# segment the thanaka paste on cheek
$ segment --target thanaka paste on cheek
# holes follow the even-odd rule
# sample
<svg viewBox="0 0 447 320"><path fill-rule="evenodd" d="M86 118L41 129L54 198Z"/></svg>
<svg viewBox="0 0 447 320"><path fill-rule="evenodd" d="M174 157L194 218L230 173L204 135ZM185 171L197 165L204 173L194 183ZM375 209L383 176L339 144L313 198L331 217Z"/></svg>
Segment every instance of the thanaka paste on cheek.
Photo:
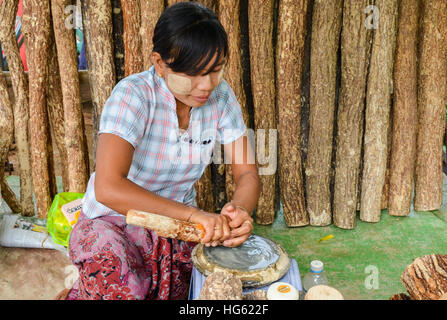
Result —
<svg viewBox="0 0 447 320"><path fill-rule="evenodd" d="M167 78L167 82L168 88L172 90L174 93L183 95L187 95L191 93L192 88L192 84L190 79L186 77L174 74L168 74Z"/></svg>

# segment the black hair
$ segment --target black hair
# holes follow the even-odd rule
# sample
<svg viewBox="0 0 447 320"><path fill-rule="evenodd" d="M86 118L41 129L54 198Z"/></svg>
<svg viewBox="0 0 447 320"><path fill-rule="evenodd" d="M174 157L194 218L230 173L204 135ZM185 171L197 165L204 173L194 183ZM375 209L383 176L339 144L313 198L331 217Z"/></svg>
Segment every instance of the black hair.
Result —
<svg viewBox="0 0 447 320"><path fill-rule="evenodd" d="M217 57L214 63L205 73L212 72L221 61L221 58L229 58L228 41L226 32L214 12L201 4L196 2L181 2L168 7L162 14L158 20L154 30L153 43L153 51L159 53L166 64L175 72L179 72L194 76L200 73L210 62L217 52Z"/></svg>

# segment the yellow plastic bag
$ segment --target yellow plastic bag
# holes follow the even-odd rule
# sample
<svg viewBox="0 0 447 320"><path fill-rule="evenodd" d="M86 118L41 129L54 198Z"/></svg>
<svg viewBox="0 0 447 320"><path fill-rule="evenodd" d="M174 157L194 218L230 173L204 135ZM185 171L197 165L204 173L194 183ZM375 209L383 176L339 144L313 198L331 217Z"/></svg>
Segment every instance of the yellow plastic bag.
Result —
<svg viewBox="0 0 447 320"><path fill-rule="evenodd" d="M80 200L84 197L84 193L61 192L63 193L56 194L49 211L47 218L47 228L48 232L52 237L54 242L68 247L69 238L72 228L77 221L82 205Z"/></svg>

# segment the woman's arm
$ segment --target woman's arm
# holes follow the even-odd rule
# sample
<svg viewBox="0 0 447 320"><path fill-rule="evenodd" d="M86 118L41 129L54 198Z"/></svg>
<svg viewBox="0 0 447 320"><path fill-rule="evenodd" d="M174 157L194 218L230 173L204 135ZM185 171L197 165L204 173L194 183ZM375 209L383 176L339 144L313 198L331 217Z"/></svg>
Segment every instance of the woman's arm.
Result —
<svg viewBox="0 0 447 320"><path fill-rule="evenodd" d="M126 216L128 210L132 209L144 211L162 215L181 220L188 220L196 223L200 223L204 226L206 233L203 243L219 239L221 240L229 237L229 229L226 219L215 214L205 212L193 207L162 197L139 186L128 179L127 177L133 157L134 149L130 143L116 135L107 133L99 134L96 158L95 189L96 200L108 207ZM221 232L213 231L220 226Z"/></svg>
<svg viewBox="0 0 447 320"><path fill-rule="evenodd" d="M232 229L230 239L224 242L224 245L234 247L243 243L249 236L253 228L253 220L251 217L251 213L256 206L260 195L260 185L258 169L255 163L255 158L253 148L249 142L246 135L244 135L232 143L224 146L224 151L231 159L231 165L236 187L234 192L232 201L223 207L221 213L231 219L229 224Z"/></svg>

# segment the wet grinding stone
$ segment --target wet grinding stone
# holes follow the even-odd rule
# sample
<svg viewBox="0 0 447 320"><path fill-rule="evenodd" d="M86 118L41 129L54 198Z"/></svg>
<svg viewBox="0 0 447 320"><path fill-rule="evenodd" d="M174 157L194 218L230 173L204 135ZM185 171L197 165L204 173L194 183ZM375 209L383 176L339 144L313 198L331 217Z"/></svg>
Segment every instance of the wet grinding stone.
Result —
<svg viewBox="0 0 447 320"><path fill-rule="evenodd" d="M220 246L216 247L206 247L200 244L195 247L192 253L192 260L195 266L200 272L206 276L217 271L226 271L232 273L242 281L244 287L260 287L271 283L281 278L288 271L291 261L284 249L273 241L256 235L251 235L241 246L234 248Z"/></svg>

